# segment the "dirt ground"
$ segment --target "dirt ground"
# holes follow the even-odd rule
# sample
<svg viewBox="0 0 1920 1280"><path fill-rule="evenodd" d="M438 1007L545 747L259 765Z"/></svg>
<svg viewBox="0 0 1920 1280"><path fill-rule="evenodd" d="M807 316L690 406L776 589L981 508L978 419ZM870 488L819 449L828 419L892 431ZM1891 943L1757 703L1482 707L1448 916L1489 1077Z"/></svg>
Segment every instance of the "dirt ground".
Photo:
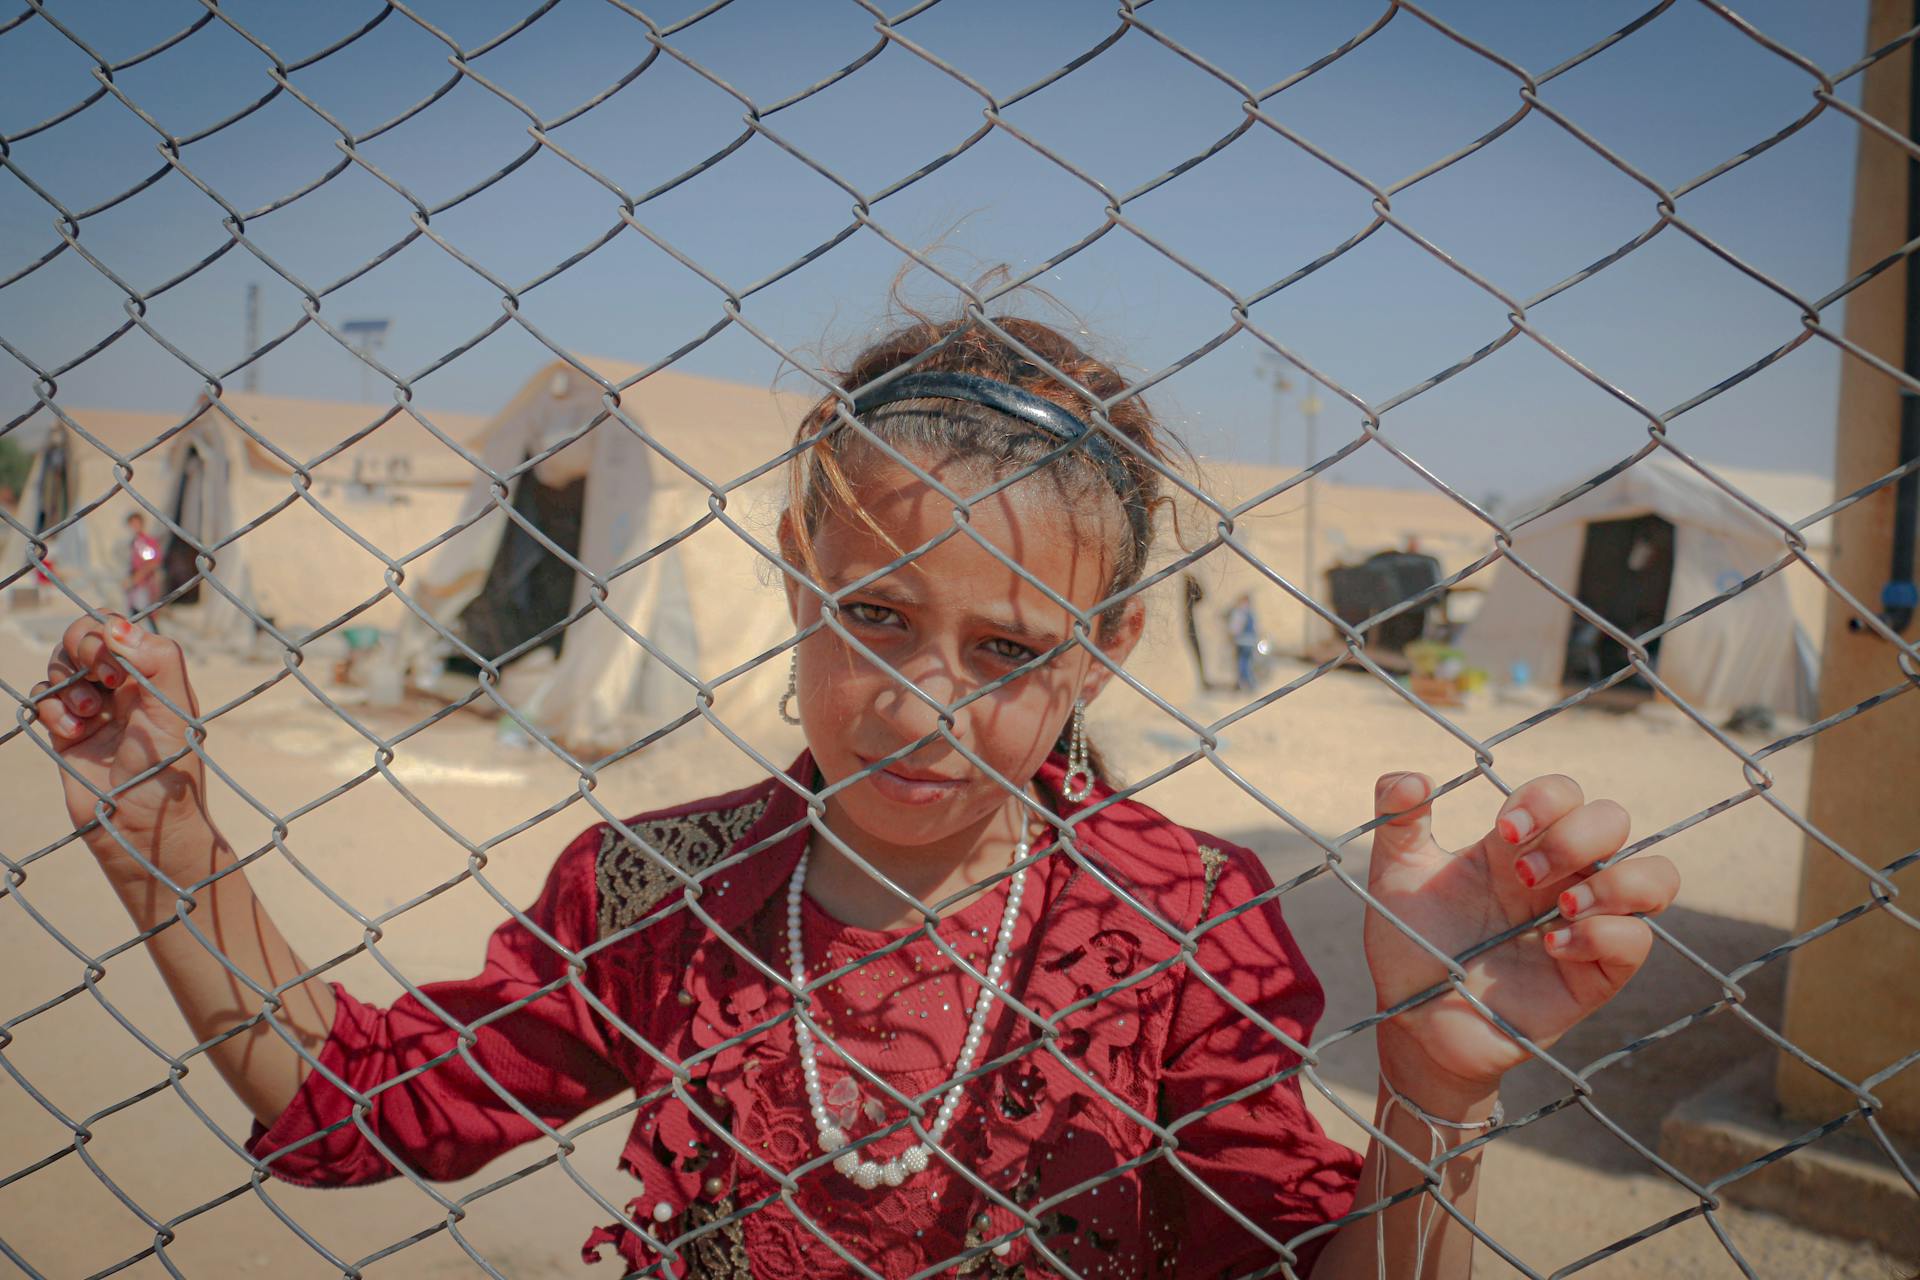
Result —
<svg viewBox="0 0 1920 1280"><path fill-rule="evenodd" d="M582 1137L575 1155L490 1194L484 1188L547 1154L527 1147L434 1199L404 1181L347 1193L250 1184L237 1148L249 1119L207 1065L171 1081L164 1057L191 1047L183 1024L140 947L111 954L90 979L86 962L128 944L128 920L80 845L52 849L65 824L51 765L19 735L0 745L0 850L29 866L0 904L0 1181L0 1271L61 1277L100 1273L172 1236L163 1251L179 1275L324 1276L353 1261L372 1277L481 1275L471 1252L512 1278L580 1276L579 1242L613 1215L582 1192L587 1185L616 1205L630 1194L613 1165L625 1125L603 1125ZM540 823L488 848L483 874L508 900L530 903L556 851L594 815L579 774L541 749L503 741L494 723L464 712L403 742L387 776L372 771L374 746L272 662L196 657L195 676L206 708L268 686L218 719L210 746L248 796L224 789L214 798L220 823L243 852L268 843L273 814L286 816L285 854L274 850L250 873L270 911L310 965L354 951L362 932L307 876L369 915L388 910L462 873L469 854L420 812L417 802L477 845L559 805ZM1471 749L1370 677L1335 672L1224 730L1222 758L1303 825L1335 840L1367 819L1371 779L1397 767L1448 777L1472 767ZM1540 1274L1571 1268L1699 1203L1589 1116L1570 1108L1500 1141L1486 1160L1481 1223ZM1540 772L1563 771L1631 809L1637 834L1660 830L1746 789L1738 760L1675 711L1562 714L1497 746L1496 769L1511 785ZM1802 841L1795 827L1756 797L1665 841L1686 882L1666 925L1707 963L1726 968L1758 956L1790 934ZM1638 1142L1657 1148L1659 1121L1675 1102L1771 1050L1762 1037L1723 1011L1594 1075L1594 1102ZM622 814L752 781L759 768L712 729L697 725L593 777L592 798ZM1322 852L1204 760L1152 788L1144 799L1172 816L1261 850L1279 880L1322 866ZM392 920L378 946L386 961L421 981L469 974L502 912L477 884L463 883ZM1370 1011L1355 898L1325 873L1288 892L1284 908L1330 992L1323 1038ZM1663 946L1627 994L1558 1047L1575 1069L1717 1000L1719 984ZM1897 1259L1729 1205L1714 1217L1759 1276L1880 1280L1908 1274ZM1742 1273L1698 1214L1582 1268L1592 1277L1715 1277ZM1136 694L1118 689L1096 708L1094 735L1128 777L1142 778L1191 749L1192 735ZM1136 665L1141 678L1202 720L1227 714L1232 697L1200 691L1163 626ZM19 690L36 680L62 617L0 614L0 680ZM1351 1107L1370 1109L1374 1070L1365 1036L1330 1050L1322 1078ZM1437 833L1452 845L1479 837L1498 797L1479 781L1441 803ZM799 742L766 708L729 706L718 711L773 760L786 761ZM1491 697L1453 713L1465 733L1486 736L1520 720L1537 705ZM400 990L375 958L360 952L331 972L360 997L385 1003ZM1526 1068L1508 1082L1508 1114L1522 1114L1563 1091L1546 1068ZM1746 1010L1777 1026L1784 972L1776 962L1748 978ZM1805 747L1769 758L1776 800L1798 807L1807 783ZM421 709L358 713L372 734L398 733ZM1325 1123L1348 1140L1358 1131L1311 1090ZM167 1268L149 1255L120 1274L159 1277ZM1484 1249L1477 1275L1516 1274ZM1364 839L1348 849L1346 868L1364 879ZM1280 664L1274 684L1301 670Z"/></svg>

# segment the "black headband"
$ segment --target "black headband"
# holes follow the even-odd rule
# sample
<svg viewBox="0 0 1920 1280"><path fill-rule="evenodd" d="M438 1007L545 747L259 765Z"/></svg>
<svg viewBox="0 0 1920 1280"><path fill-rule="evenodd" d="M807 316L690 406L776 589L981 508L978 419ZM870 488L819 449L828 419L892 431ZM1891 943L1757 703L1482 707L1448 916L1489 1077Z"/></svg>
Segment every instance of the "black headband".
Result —
<svg viewBox="0 0 1920 1280"><path fill-rule="evenodd" d="M1063 444L1076 444L1102 471L1122 503L1138 545L1144 550L1150 539L1150 519L1140 487L1107 437L1056 403L1017 386L975 374L955 371L922 371L908 374L856 396L852 411L857 418L885 405L909 399L940 398L978 403L1033 426Z"/></svg>

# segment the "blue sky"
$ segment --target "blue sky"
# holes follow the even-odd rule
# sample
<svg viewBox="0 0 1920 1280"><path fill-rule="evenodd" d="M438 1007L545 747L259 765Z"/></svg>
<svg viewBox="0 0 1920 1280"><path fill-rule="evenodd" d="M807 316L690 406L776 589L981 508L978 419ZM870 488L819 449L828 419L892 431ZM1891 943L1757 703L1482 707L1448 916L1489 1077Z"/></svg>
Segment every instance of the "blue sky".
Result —
<svg viewBox="0 0 1920 1280"><path fill-rule="evenodd" d="M1681 185L1771 135L1813 106L1813 80L1692 0L1682 0L1629 38L1544 86L1543 99L1662 186ZM1396 215L1513 296L1533 296L1654 224L1654 196L1537 112L1486 149L1393 197ZM1592 369L1658 411L1680 404L1799 332L1797 309L1670 227L1624 261L1533 310L1533 323ZM1505 331L1503 306L1389 227L1258 305L1252 320L1361 398L1379 403L1416 385ZM1402 11L1356 50L1268 101L1273 118L1374 182L1391 185L1459 149L1518 109L1515 76ZM1625 455L1645 439L1642 420L1524 338L1464 374L1389 411L1385 431L1469 496L1514 495ZM1127 218L1238 296L1258 294L1368 225L1367 191L1262 125L1201 163L1124 206ZM1119 196L1202 153L1245 119L1238 93L1137 30L1084 66L1008 108L1005 119ZM1105 196L1006 132L997 131L956 160L874 206L874 220L960 277L1030 269L1105 224ZM1681 216L1791 289L1817 297L1843 281L1857 126L1830 110L1788 141L1682 198ZM850 221L848 193L758 137L638 212L640 222L732 288L744 288L825 243ZM983 121L976 92L896 46L840 83L766 119L767 126L860 192L878 192L957 144ZM523 298L526 319L568 349L650 364L695 338L724 315L713 285L631 230ZM1037 313L1077 317L1104 352L1145 373L1166 369L1231 327L1230 299L1118 227L1036 281L1063 310ZM742 102L666 56L552 138L636 196L719 150L741 132ZM873 19L855 4L739 0L671 38L674 48L764 108L825 78L874 43ZM433 222L434 230L510 286L524 285L616 225L616 198L556 155L544 154ZM1840 355L1819 341L1673 423L1673 436L1710 461L1828 472ZM899 30L999 96L1031 84L1098 43L1117 27L1112 3L944 0ZM1158 0L1140 18L1256 89L1271 87L1366 28L1384 5ZM328 318L391 317L388 363L411 375L501 316L500 291L423 239L325 300ZM472 66L550 119L629 74L649 53L642 24L603 0L566 0ZM1297 463L1303 454L1297 396L1276 407L1254 339L1241 333L1154 388L1149 401L1201 453ZM803 361L843 355L873 331L903 254L864 228L745 304L752 324ZM526 117L470 82L362 149L367 158L429 206L496 172L528 145ZM409 204L375 176L356 168L247 227L257 249L316 288L348 274L407 233ZM185 164L234 207L250 211L299 189L340 159L332 127L286 93L249 118L185 148ZM112 96L10 148L18 171L76 213L126 189L160 167L155 131ZM131 285L147 290L224 245L220 206L177 173L82 223L80 244ZM271 89L266 55L217 23L114 79L128 98L177 136L205 128ZM446 45L395 14L347 49L295 74L292 81L350 130L365 130L415 102L449 74ZM0 291L0 337L40 363L69 361L124 321L123 295L71 250ZM268 334L300 316L299 291L241 248L151 302L151 323L193 358L224 369L241 355L245 287L260 284ZM1638 0L1450 0L1431 12L1538 75L1645 11ZM85 54L37 18L0 37L0 135L16 136L96 89ZM133 332L60 380L64 403L176 410L200 390L198 378L145 334ZM483 412L501 404L547 353L512 325L418 383L424 406ZM244 0L222 9L290 63L353 31L380 10L372 0ZM1865 4L1744 0L1735 7L1759 28L1831 71L1862 56ZM88 0L49 8L107 60L124 58L187 25L201 9L185 0ZM261 390L349 399L377 393L350 356L311 327L262 361ZM0 280L59 243L52 209L14 173L0 172ZM734 327L684 356L681 369L766 384L780 372L776 354ZM413 8L469 48L523 18L532 0L436 0ZM1376 485L1421 483L1385 450L1369 446L1341 464L1333 478ZM32 404L28 373L0 352L0 422ZM1323 390L1322 451L1357 434L1359 416ZM953 293L924 272L904 284L908 298L940 307ZM698 6L639 6L664 27Z"/></svg>

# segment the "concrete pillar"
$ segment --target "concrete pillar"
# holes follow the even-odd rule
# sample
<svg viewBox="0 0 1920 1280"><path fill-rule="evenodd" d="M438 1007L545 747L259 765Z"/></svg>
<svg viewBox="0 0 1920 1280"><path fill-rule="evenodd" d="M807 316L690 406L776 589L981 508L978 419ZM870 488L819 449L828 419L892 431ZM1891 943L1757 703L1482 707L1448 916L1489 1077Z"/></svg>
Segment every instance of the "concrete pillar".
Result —
<svg viewBox="0 0 1920 1280"><path fill-rule="evenodd" d="M1783 1031L1794 1043L1850 1080L1861 1081L1920 1049L1920 932L1873 910L1791 957ZM1920 847L1920 690L1833 727L1815 739L1808 816L1815 825L1868 865L1881 866ZM1837 493L1848 493L1897 466L1901 392L1894 380L1850 355L1843 358L1836 447ZM1906 240L1908 155L1888 140L1861 129L1848 275L1863 271ZM1904 680L1889 645L1871 633L1848 628L1851 610L1836 598L1829 600L1819 698L1824 717ZM1877 608L1890 559L1895 494L1890 486L1835 517L1832 568L1835 578L1864 603ZM1846 299L1845 332L1850 340L1898 368L1902 364L1907 308L1904 264L1887 271ZM1798 919L1802 932L1870 899L1865 878L1811 840L1804 851ZM1855 1105L1849 1094L1785 1054L1774 1071L1778 1098L1788 1118L1809 1124L1835 1117ZM1907 130L1912 54L1904 48L1867 71L1861 100L1867 112L1903 136ZM1875 1087L1889 1130L1920 1139L1920 1063ZM1914 0L1871 0L1867 44L1870 51L1896 38L1913 23ZM1920 863L1898 874L1899 906L1920 916Z"/></svg>

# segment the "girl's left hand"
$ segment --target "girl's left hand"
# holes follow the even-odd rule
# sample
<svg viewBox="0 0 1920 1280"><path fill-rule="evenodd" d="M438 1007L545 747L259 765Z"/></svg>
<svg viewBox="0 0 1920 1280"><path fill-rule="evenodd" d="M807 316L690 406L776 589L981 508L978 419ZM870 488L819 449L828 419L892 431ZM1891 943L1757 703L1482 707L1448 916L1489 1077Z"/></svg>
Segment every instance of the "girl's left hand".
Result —
<svg viewBox="0 0 1920 1280"><path fill-rule="evenodd" d="M1465 966L1467 989L1543 1049L1615 995L1646 961L1653 933L1634 913L1656 914L1672 903L1680 884L1677 868L1663 855L1640 855L1595 873L1590 867L1621 849L1630 830L1627 812L1612 800L1586 801L1577 782L1553 774L1529 781L1507 798L1487 836L1454 854L1440 848L1431 835L1431 781L1419 773L1385 775L1376 785L1376 813L1393 817L1375 829L1367 886L1377 901L1444 954L1457 955L1475 943L1554 910L1556 919L1477 956ZM1388 1021L1377 1029L1381 1071L1394 1086L1430 1110L1483 1097L1496 1089L1501 1076L1530 1055L1450 990ZM1369 909L1363 939L1381 1010L1444 980L1448 970L1382 915Z"/></svg>

